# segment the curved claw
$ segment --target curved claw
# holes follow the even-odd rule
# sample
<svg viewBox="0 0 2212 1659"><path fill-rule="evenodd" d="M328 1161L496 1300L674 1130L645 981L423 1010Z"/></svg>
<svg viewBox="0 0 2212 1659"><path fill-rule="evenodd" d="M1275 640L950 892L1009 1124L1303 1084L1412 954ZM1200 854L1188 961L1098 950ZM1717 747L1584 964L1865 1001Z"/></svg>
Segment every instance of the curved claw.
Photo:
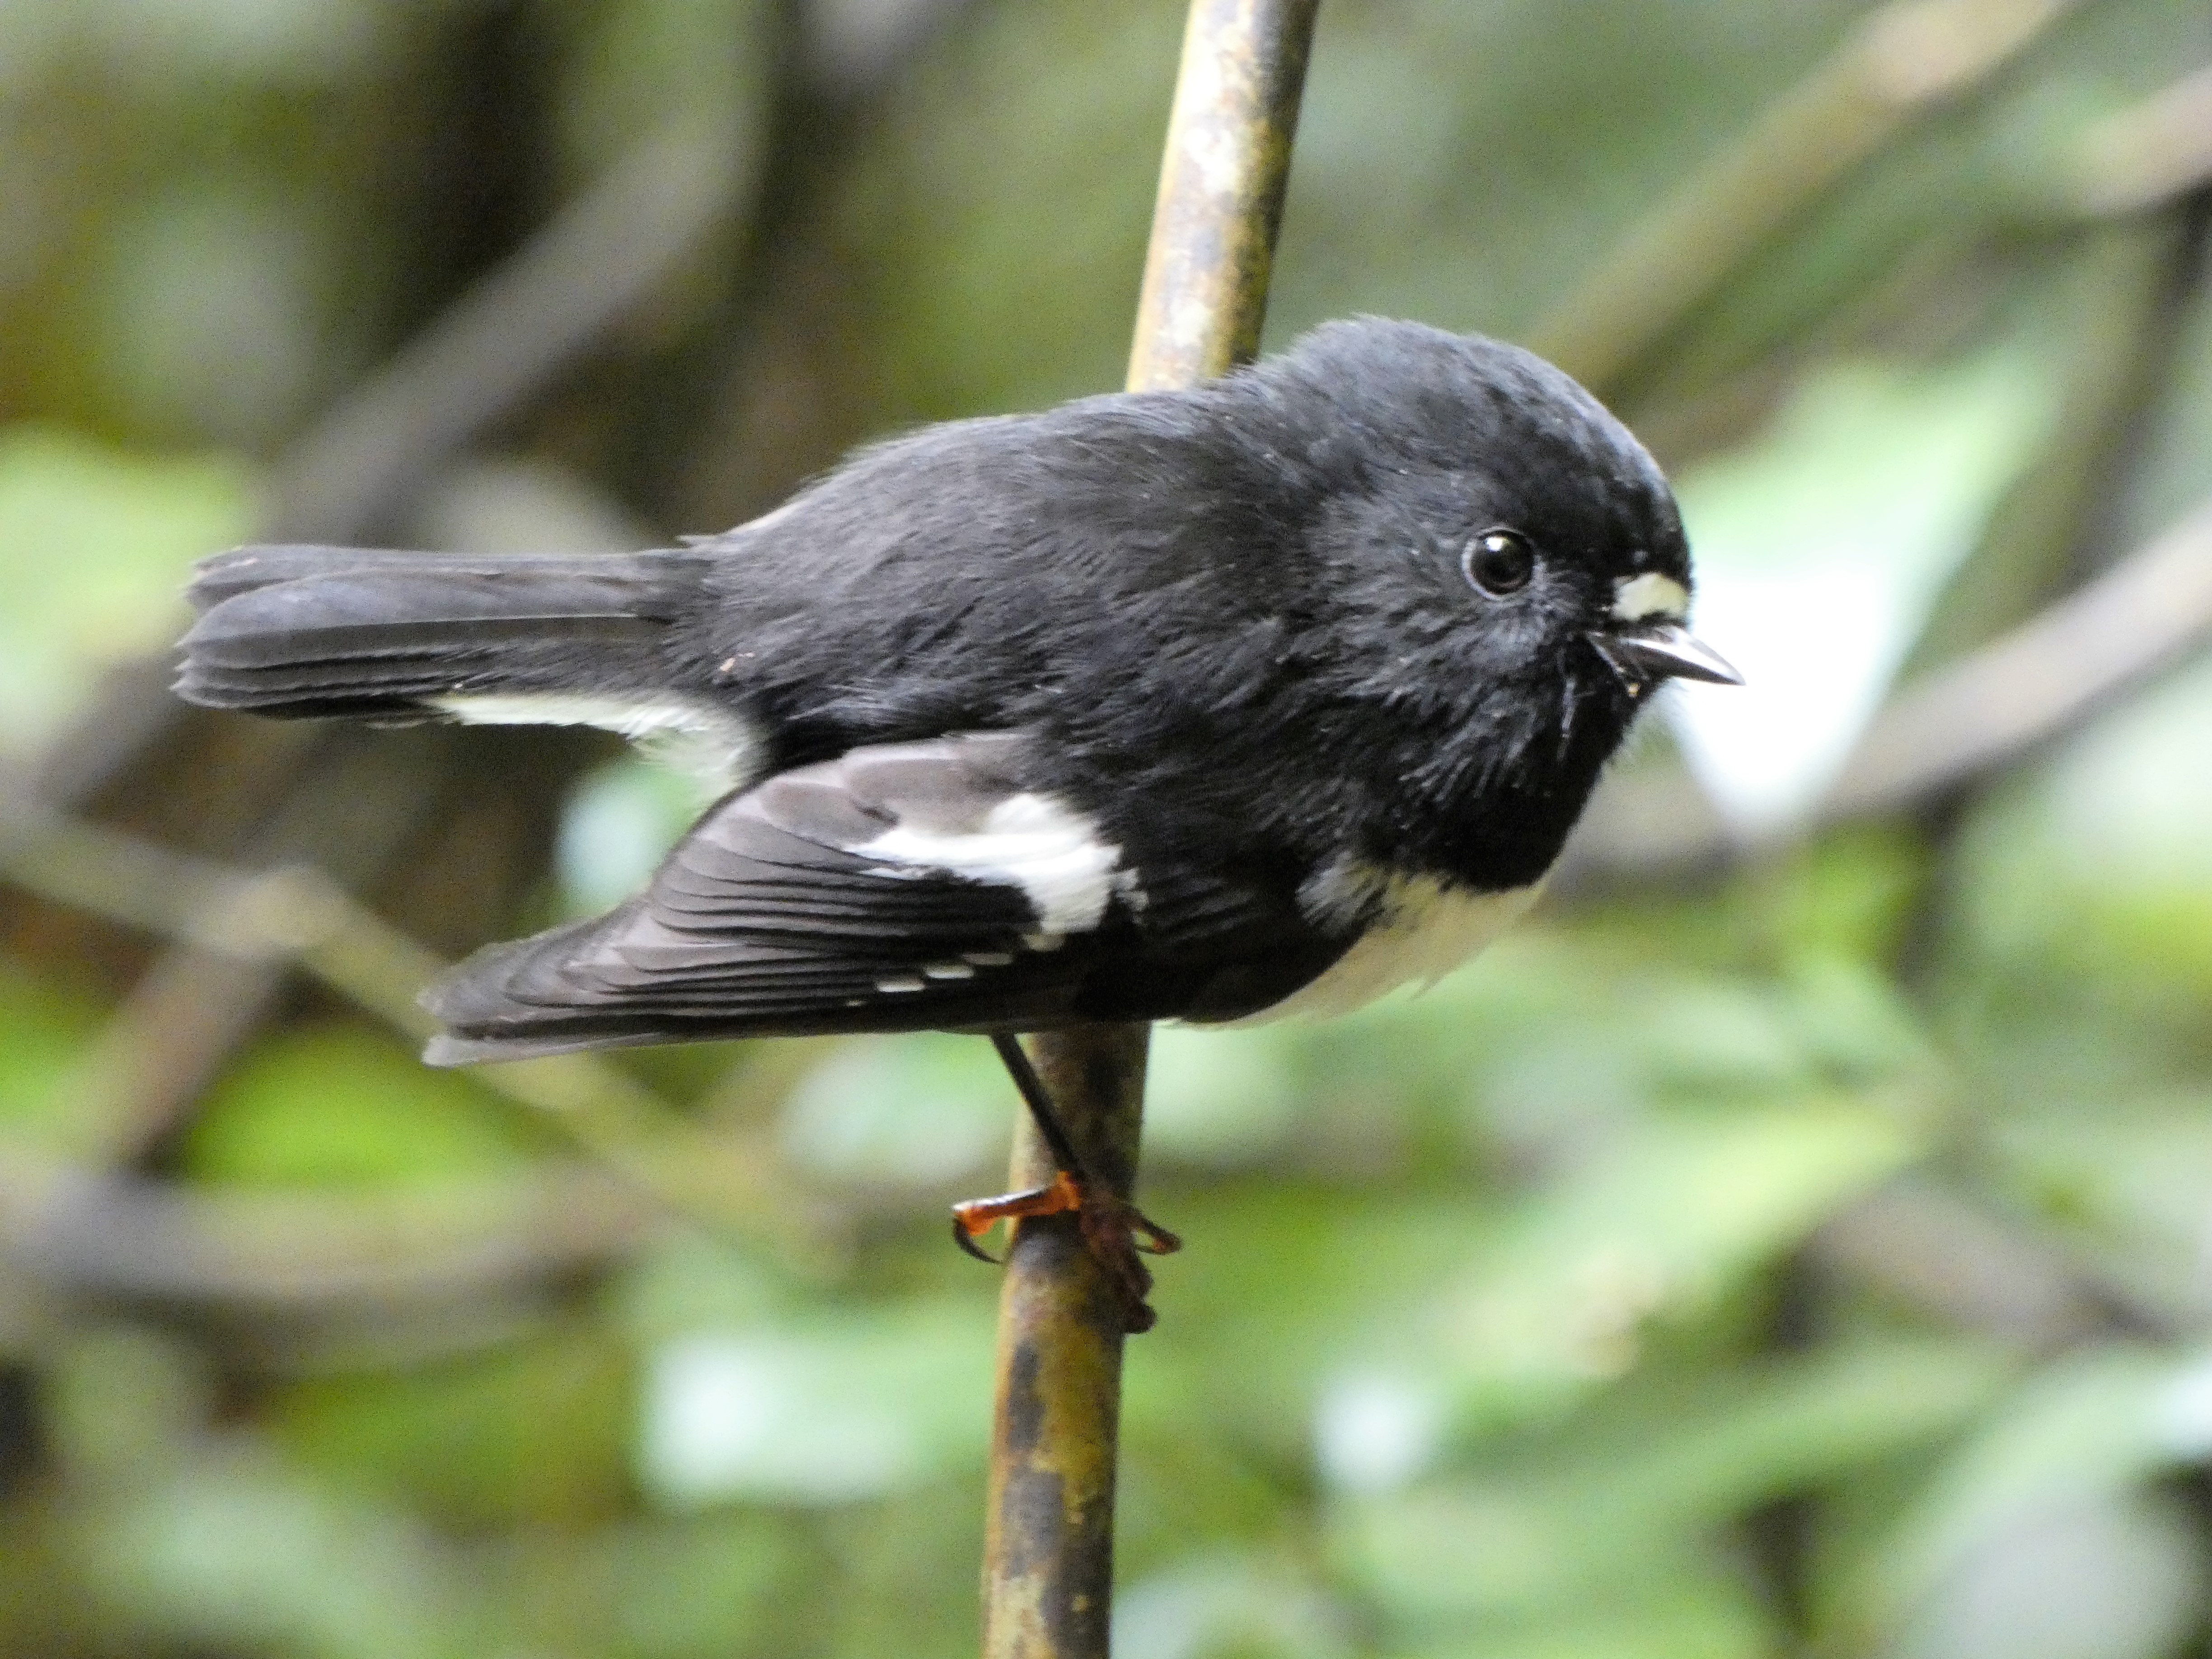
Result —
<svg viewBox="0 0 2212 1659"><path fill-rule="evenodd" d="M1139 1255L1167 1255L1182 1249L1178 1235L1156 1224L1124 1200L1085 1188L1073 1176L1060 1170L1048 1186L995 1198L969 1200L953 1206L951 1220L954 1242L972 1258L1001 1267L1005 1259L988 1253L975 1241L1000 1220L1073 1212L1090 1253L1114 1282L1122 1304L1125 1328L1133 1334L1151 1328L1157 1318L1146 1300L1152 1285L1152 1275L1139 1260Z"/></svg>
<svg viewBox="0 0 2212 1659"><path fill-rule="evenodd" d="M1004 1266L1004 1259L992 1255L975 1242L975 1235L970 1231L957 1208L951 1218L954 1242L963 1252L980 1261L994 1266Z"/></svg>
<svg viewBox="0 0 2212 1659"><path fill-rule="evenodd" d="M1134 1248L1147 1254L1163 1255L1176 1253L1184 1247L1178 1235L1152 1221L1139 1212L1132 1209L1129 1217L1129 1228Z"/></svg>

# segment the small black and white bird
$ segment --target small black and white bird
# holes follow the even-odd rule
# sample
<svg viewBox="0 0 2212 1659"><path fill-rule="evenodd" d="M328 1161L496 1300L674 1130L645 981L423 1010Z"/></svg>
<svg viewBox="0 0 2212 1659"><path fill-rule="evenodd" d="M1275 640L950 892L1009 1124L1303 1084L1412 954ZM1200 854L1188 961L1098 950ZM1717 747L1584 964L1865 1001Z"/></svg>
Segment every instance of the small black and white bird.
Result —
<svg viewBox="0 0 2212 1659"><path fill-rule="evenodd" d="M1322 326L1284 354L1196 389L1091 397L1040 414L946 422L863 449L763 518L679 549L600 556L476 556L304 546L244 547L200 566L178 690L196 703L274 715L592 724L708 751L729 785L637 895L605 916L480 951L434 991L434 1065L735 1036L945 1029L993 1034L1043 1110L1010 1036L1092 1019L1223 1022L1345 1009L1458 964L1526 908L1650 690L1672 676L1733 683L1734 672L1685 631L1692 572L1680 517L1661 471L1628 431L1571 378L1520 349L1407 323L1364 319Z"/></svg>

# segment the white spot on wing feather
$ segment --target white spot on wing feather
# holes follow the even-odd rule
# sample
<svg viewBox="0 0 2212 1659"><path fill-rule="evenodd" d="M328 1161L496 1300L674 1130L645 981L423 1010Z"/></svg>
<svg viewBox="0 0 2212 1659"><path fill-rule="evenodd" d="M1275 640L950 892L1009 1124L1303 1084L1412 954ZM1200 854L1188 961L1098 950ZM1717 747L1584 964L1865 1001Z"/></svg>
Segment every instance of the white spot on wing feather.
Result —
<svg viewBox="0 0 2212 1659"><path fill-rule="evenodd" d="M1127 878L1117 878L1120 848L1103 840L1091 819L1044 795L1026 792L998 801L976 827L950 830L925 828L902 822L850 850L859 855L884 861L884 874L914 875L944 870L969 878L1019 888L1039 919L1041 936L1061 936L1097 927L1117 888L1127 891Z"/></svg>

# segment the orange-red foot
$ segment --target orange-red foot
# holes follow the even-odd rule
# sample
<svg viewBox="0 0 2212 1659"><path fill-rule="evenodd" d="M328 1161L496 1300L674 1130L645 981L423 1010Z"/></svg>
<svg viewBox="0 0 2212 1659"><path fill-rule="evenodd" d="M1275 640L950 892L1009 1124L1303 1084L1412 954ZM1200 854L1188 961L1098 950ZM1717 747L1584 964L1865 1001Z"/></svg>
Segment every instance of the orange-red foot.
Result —
<svg viewBox="0 0 2212 1659"><path fill-rule="evenodd" d="M1087 1247L1121 1292L1127 1328L1133 1334L1151 1328L1157 1317L1146 1301L1152 1285L1152 1276L1139 1258L1139 1254L1165 1255L1182 1249L1179 1237L1153 1223L1133 1206L1110 1194L1090 1189L1065 1172L1059 1172L1050 1185L1023 1192L955 1204L952 1213L954 1238L963 1250L985 1261L998 1262L974 1241L1001 1220L1073 1212Z"/></svg>

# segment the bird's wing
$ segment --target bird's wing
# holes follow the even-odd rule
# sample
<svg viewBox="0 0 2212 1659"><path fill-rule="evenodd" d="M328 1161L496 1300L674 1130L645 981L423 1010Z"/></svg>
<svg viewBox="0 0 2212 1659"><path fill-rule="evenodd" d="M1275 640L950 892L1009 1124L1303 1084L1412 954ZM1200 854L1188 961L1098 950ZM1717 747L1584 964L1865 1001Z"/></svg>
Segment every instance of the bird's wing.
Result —
<svg viewBox="0 0 2212 1659"><path fill-rule="evenodd" d="M1263 888L1186 873L1148 885L1085 815L1018 785L1012 775L1018 738L979 734L854 750L838 760L787 771L720 804L669 854L646 891L604 917L483 951L455 971L428 1000L453 1034L431 1045L434 1063L719 1036L921 1029L1042 1029L1081 1018L1143 1018L1209 1010L1224 1000L1262 1006L1312 975L1336 951L1312 939L1290 901Z"/></svg>

